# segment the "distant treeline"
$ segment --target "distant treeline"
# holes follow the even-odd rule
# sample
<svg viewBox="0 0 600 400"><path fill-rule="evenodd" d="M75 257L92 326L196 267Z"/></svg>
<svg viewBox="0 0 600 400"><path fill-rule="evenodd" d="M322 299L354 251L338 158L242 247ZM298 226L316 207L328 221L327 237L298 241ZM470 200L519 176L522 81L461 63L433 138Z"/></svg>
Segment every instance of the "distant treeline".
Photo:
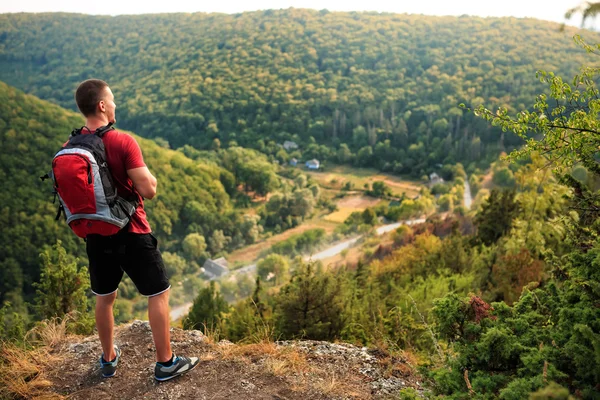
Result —
<svg viewBox="0 0 600 400"><path fill-rule="evenodd" d="M73 92L79 81L92 77L106 79L115 91L119 124L146 137L165 139L173 149L188 144L208 150L217 138L224 148L234 143L262 151L286 163L290 158L330 160L421 177L440 164L486 165L502 151L522 143L518 137L506 135L458 107L462 103L471 108L483 104L521 110L531 103L540 84L534 79L536 70L542 68L572 76L583 62L584 52L571 43L575 28L560 32L558 24L531 19L426 16L288 9L236 14L170 14L108 17L67 14L0 14L0 79L39 97L74 109ZM276 145L288 139L297 143L300 149L289 154ZM600 38L595 32L584 32L591 42Z"/></svg>

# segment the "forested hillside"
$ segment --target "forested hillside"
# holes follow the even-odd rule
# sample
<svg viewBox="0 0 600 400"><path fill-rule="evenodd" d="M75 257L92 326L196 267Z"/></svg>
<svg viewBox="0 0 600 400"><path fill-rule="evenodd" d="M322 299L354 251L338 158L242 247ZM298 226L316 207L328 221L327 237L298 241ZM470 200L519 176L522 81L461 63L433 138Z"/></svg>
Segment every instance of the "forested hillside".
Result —
<svg viewBox="0 0 600 400"><path fill-rule="evenodd" d="M478 115L519 135L538 133L525 147L510 154L514 176L514 189L494 189L473 213L453 213L444 219L437 215L422 224L397 228L391 245L376 237L377 251L364 252L360 261L335 267L295 260L290 277L277 291L270 288L277 279L257 280L253 297L229 307L213 285L202 290L185 322L185 327L218 326L228 339L241 341L268 336L276 340L305 338L333 341L347 341L376 347L387 357L419 353L422 373L431 392L424 395L408 389L394 394L398 399L596 399L600 397L600 224L600 166L598 155L600 144L600 122L598 118L598 68L588 68L574 80L541 73L542 80L548 87L535 104L536 112L511 114L504 110L477 109ZM600 45L581 45L592 53L600 55ZM407 375L389 366L390 375L403 378ZM284 268L270 269L280 278L288 271Z"/></svg>
<svg viewBox="0 0 600 400"><path fill-rule="evenodd" d="M59 239L68 252L86 259L84 243L70 231L63 220L54 221L58 204L52 204L52 186L49 181L43 182L38 178L50 169L52 157L66 140L74 127L80 127L84 122L81 116L21 92L0 82L0 178L4 184L0 195L0 223L3 241L0 245L0 303L7 299L20 303L22 291L29 296L32 292L31 284L39 279L40 253L45 247L52 245ZM233 206L221 180L225 182L228 190L235 192L236 177L214 162L189 159L180 152L162 148L152 141L134 135L142 148L146 163L158 179L159 184L157 197L145 203L154 232L161 242L161 249L182 255L168 253L165 257L169 264L171 275L181 273L183 268L198 268L197 264L206 250L215 255L227 247L254 240L257 235L257 219L244 218L241 211ZM269 170L258 156L258 168ZM230 243L231 237L238 238L236 243Z"/></svg>
<svg viewBox="0 0 600 400"><path fill-rule="evenodd" d="M536 69L554 70L570 77L583 63L584 51L572 44L573 28L560 33L558 24L530 19L455 17L335 12L292 9L227 15L203 13L106 17L68 14L0 14L0 79L25 91L68 108L74 108L73 93L79 81L94 76L108 81L116 95L120 125L147 137L163 137L174 148L187 144L207 149L217 137L225 147L232 142L273 154L279 150L267 141L296 140L301 150L291 155L279 152L281 162L292 156L305 159L317 158L421 176L439 163L479 162L482 167L502 151L522 142L517 137L501 135L499 131L458 108L460 102L470 106L506 106L511 110L521 110L531 103L539 87L534 78ZM591 42L600 40L599 35L587 31L586 36Z"/></svg>

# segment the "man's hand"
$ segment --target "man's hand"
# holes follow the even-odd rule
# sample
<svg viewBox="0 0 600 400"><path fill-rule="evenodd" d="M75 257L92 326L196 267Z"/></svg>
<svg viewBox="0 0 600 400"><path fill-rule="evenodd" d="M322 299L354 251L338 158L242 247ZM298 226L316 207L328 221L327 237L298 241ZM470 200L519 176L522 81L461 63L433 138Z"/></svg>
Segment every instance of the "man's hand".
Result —
<svg viewBox="0 0 600 400"><path fill-rule="evenodd" d="M142 167L128 170L127 171L128 176L133 182L135 188L139 194L143 197L147 199L152 199L156 195L157 181L146 166Z"/></svg>

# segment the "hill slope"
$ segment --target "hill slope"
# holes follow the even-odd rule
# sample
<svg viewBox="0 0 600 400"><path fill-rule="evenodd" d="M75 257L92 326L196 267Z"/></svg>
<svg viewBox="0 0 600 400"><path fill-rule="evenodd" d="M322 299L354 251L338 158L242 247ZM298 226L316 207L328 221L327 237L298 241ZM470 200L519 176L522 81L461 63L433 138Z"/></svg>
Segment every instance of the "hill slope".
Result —
<svg viewBox="0 0 600 400"><path fill-rule="evenodd" d="M0 79L43 98L73 109L72 93L79 81L92 77L104 78L112 85L117 99L122 126L148 137L165 137L175 148L185 144L207 148L215 137L226 143L231 140L263 150L266 140L292 138L307 146L315 139L328 148L312 147L304 156L325 159L348 157L335 154L340 143L348 143L361 164L419 176L438 162L467 162L496 157L499 151L521 142L516 138L501 139L498 131L456 107L460 104L506 105L518 110L531 103L538 88L533 78L537 69L554 70L570 77L581 65L585 52L571 42L575 29L559 32L559 24L530 19L454 17L365 13L347 13L290 9L236 14L172 14L107 17L66 14L20 14L0 15ZM590 42L600 41L598 33L583 32Z"/></svg>
<svg viewBox="0 0 600 400"><path fill-rule="evenodd" d="M73 128L83 126L82 116L31 96L0 82L0 178L3 183L0 193L0 223L3 240L0 244L0 303L6 298L7 291L19 294L22 286L28 294L32 292L31 283L38 280L40 263L38 255L45 245L53 245L59 238L69 253L85 258L85 244L71 232L63 221L54 221L57 205L52 203L52 185L48 181L42 182L38 178L49 170L53 156L65 141ZM236 224L234 216L228 215L235 211L219 179L222 169L216 165L190 160L179 152L162 148L152 141L134 135L140 144L147 164L159 181L159 193L155 199L145 202L151 225L159 238L163 249L180 249L182 241L187 233L188 221L181 215L186 204L193 200L200 201L209 213L217 215L204 227L207 232Z"/></svg>

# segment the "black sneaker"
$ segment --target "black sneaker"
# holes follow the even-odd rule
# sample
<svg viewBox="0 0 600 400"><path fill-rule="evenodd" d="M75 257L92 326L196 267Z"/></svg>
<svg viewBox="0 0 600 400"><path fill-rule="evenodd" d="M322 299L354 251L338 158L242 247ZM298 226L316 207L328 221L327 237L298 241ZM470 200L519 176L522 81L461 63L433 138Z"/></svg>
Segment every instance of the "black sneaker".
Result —
<svg viewBox="0 0 600 400"><path fill-rule="evenodd" d="M116 356L113 361L108 362L104 360L104 354L101 355L100 360L100 364L102 372L102 376L106 378L114 376L116 374L116 370L121 354L121 352L118 346L114 345Z"/></svg>
<svg viewBox="0 0 600 400"><path fill-rule="evenodd" d="M155 366L155 379L162 382L176 377L185 373L191 370L197 366L200 360L196 357L192 357L178 356L174 356L173 364L170 366L165 366L162 364L157 362Z"/></svg>

